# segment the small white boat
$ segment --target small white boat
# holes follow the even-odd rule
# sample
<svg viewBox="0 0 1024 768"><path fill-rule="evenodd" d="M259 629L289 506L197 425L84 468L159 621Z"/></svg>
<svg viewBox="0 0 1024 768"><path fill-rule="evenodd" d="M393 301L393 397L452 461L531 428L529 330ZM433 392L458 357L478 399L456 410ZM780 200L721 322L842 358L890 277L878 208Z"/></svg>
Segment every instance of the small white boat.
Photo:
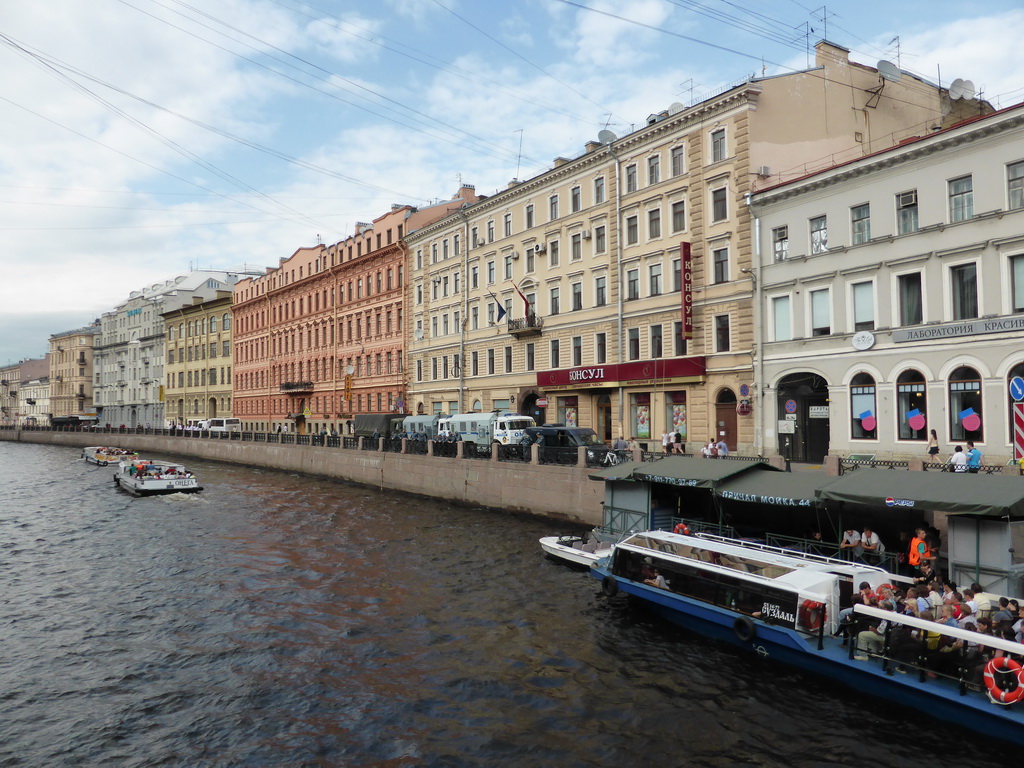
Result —
<svg viewBox="0 0 1024 768"><path fill-rule="evenodd" d="M569 534L564 535L544 537L538 539L542 548L548 555L570 564L588 568L599 559L610 554L614 543L610 541L600 541L594 534L590 534L587 540L580 536Z"/></svg>
<svg viewBox="0 0 1024 768"><path fill-rule="evenodd" d="M121 461L114 475L114 482L122 489L136 496L142 496L177 493L191 493L201 491L198 479L182 465L164 461L133 458Z"/></svg>
<svg viewBox="0 0 1024 768"><path fill-rule="evenodd" d="M82 457L86 462L102 466L119 463L119 462L135 455L132 451L120 448L105 446L92 446L83 448L82 453Z"/></svg>

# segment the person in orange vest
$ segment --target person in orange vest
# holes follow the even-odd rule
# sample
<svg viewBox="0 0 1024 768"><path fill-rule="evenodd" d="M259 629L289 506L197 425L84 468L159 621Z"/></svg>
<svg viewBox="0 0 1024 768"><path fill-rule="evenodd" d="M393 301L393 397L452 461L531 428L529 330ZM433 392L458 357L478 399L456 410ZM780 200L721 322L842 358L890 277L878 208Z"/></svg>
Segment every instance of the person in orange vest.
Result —
<svg viewBox="0 0 1024 768"><path fill-rule="evenodd" d="M932 559L931 551L926 539L926 530L920 527L916 529L914 538L911 541L908 552L908 563L913 570L915 575L919 574L922 562L927 562L931 565Z"/></svg>

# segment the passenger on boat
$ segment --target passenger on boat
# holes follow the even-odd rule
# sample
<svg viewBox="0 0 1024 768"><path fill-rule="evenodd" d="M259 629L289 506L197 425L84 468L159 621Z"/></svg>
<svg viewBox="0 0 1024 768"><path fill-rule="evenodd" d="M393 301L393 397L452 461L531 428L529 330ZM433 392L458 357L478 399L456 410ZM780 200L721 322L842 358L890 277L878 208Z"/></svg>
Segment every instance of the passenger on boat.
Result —
<svg viewBox="0 0 1024 768"><path fill-rule="evenodd" d="M871 564L876 564L880 561L885 549L877 533L872 530L870 526L865 525L862 533L860 536L860 544L858 557L866 563Z"/></svg>
<svg viewBox="0 0 1024 768"><path fill-rule="evenodd" d="M857 652L854 656L855 660L866 661L870 658L867 654L879 655L883 653L885 636L888 625L888 620L873 620L868 627L857 634ZM883 610L891 610L887 602L877 606Z"/></svg>
<svg viewBox="0 0 1024 768"><path fill-rule="evenodd" d="M657 569L653 566L645 565L643 570L644 576L644 584L655 587L668 590L667 582Z"/></svg>
<svg viewBox="0 0 1024 768"><path fill-rule="evenodd" d="M928 585L928 600L934 613L945 604L941 592L940 582L934 581Z"/></svg>
<svg viewBox="0 0 1024 768"><path fill-rule="evenodd" d="M843 538L839 545L841 552L849 551L849 556L852 557L856 555L860 548L860 534L854 528L849 528L844 531Z"/></svg>
<svg viewBox="0 0 1024 768"><path fill-rule="evenodd" d="M969 603L964 603L960 605L961 616L958 620L961 628L964 628L967 623L974 623L976 624L979 619L972 610Z"/></svg>

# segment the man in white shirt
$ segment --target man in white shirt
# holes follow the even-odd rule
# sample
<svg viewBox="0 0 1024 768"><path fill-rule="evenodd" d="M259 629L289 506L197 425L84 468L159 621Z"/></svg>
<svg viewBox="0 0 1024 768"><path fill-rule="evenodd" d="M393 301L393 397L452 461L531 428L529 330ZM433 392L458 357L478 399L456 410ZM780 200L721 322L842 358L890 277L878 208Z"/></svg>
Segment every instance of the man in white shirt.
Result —
<svg viewBox="0 0 1024 768"><path fill-rule="evenodd" d="M860 551L859 555L866 563L873 564L878 564L881 560L881 556L884 552L884 548L877 534L869 526L865 526L863 532L860 537Z"/></svg>
<svg viewBox="0 0 1024 768"><path fill-rule="evenodd" d="M852 550L848 554L852 557L856 556L859 552L860 548L860 533L853 529L848 529L843 533L843 538L839 545L841 552Z"/></svg>

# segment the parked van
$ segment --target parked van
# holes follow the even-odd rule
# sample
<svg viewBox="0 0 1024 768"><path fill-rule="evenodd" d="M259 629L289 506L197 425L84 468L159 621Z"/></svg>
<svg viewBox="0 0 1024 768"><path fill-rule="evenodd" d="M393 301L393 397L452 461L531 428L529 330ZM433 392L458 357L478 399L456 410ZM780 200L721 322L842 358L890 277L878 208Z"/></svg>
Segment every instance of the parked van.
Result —
<svg viewBox="0 0 1024 768"><path fill-rule="evenodd" d="M422 435L422 439L431 440L435 439L438 435L439 427L439 423L443 418L447 423L447 417L442 414L434 414L428 415L406 416L403 422L403 431L410 437L415 436L418 438Z"/></svg>
<svg viewBox="0 0 1024 768"><path fill-rule="evenodd" d="M376 431L378 437L388 438L402 430L402 424L406 415L391 413L372 413L368 414L358 414L354 416L353 435L357 437L372 437Z"/></svg>
<svg viewBox="0 0 1024 768"><path fill-rule="evenodd" d="M237 418L212 418L199 422L199 429L213 432L230 432L241 431L241 421Z"/></svg>
<svg viewBox="0 0 1024 768"><path fill-rule="evenodd" d="M559 423L528 427L525 432L534 443L539 435L542 439L543 445L554 447L576 447L580 446L597 447L607 447L605 443L601 441L595 431L589 428L571 427Z"/></svg>
<svg viewBox="0 0 1024 768"><path fill-rule="evenodd" d="M535 426L535 422L531 417L508 411L496 411L488 413L473 413L452 415L448 420L448 429L462 441L482 444L499 443L505 445L518 443L522 440L525 428Z"/></svg>

